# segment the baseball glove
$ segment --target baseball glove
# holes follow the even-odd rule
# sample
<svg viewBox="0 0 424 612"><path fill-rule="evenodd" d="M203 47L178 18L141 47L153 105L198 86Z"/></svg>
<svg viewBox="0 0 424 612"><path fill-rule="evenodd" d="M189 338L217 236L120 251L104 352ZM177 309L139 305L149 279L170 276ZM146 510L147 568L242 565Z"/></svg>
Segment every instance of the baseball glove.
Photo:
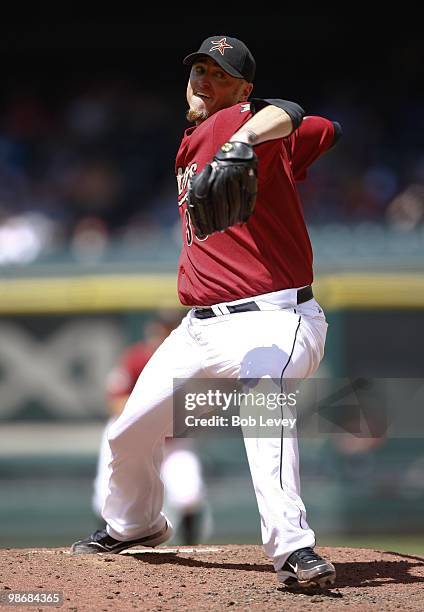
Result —
<svg viewBox="0 0 424 612"><path fill-rule="evenodd" d="M257 188L257 157L251 145L241 142L228 142L221 146L212 161L191 179L187 204L194 231L197 237L202 239L209 235L226 229L237 224L246 222L253 212L256 200Z"/></svg>

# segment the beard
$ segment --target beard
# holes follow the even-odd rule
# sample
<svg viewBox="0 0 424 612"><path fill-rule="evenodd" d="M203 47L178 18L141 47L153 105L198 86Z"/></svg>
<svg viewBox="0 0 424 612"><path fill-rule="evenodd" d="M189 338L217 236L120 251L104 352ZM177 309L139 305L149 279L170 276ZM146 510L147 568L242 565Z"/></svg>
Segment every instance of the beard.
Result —
<svg viewBox="0 0 424 612"><path fill-rule="evenodd" d="M203 122L205 120L209 117L209 112L205 109L201 110L190 108L189 108L186 114L186 117L189 122L198 124L199 123Z"/></svg>

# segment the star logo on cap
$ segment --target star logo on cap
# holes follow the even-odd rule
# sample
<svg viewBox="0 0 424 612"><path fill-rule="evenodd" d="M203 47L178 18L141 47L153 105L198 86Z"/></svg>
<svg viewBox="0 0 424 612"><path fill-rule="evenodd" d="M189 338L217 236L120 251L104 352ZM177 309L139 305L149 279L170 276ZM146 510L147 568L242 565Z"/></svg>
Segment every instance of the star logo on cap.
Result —
<svg viewBox="0 0 424 612"><path fill-rule="evenodd" d="M216 50L220 52L223 57L224 54L226 49L228 48L232 49L233 47L226 42L226 37L224 37L219 40L213 41L211 41L211 42L213 46L211 47L210 52L214 50Z"/></svg>

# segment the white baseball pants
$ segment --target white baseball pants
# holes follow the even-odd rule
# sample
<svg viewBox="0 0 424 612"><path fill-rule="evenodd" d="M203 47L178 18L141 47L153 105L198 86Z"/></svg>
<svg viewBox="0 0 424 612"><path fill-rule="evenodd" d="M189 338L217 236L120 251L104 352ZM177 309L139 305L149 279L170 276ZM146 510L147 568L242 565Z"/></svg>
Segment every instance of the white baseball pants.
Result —
<svg viewBox="0 0 424 612"><path fill-rule="evenodd" d="M121 416L113 423L108 432L110 458L108 492L102 510L109 534L116 539L125 540L150 535L163 527L165 520L162 509L164 495L160 472L165 437L172 434L172 399L174 379L201 378L307 378L315 372L323 356L327 325L324 314L314 298L300 305L296 305L296 290L283 290L254 298L262 310L220 315L206 319L195 319L192 310L156 351L142 372ZM261 519L261 531L265 551L278 571L293 550L315 545L314 533L307 524L305 508L300 496L298 445L296 435L284 437L245 438L245 446Z"/></svg>
<svg viewBox="0 0 424 612"><path fill-rule="evenodd" d="M179 522L184 514L188 512L195 512L207 508L205 490L202 473L202 467L196 452L196 448L191 438L166 438L165 451L160 474L165 487L165 506L167 518ZM108 431L118 417L111 417L105 427L102 436L98 455L96 475L94 482L92 501L92 508L96 515L101 515L105 499L108 493L109 485L109 471L110 453L108 437ZM206 527L203 533L207 533Z"/></svg>

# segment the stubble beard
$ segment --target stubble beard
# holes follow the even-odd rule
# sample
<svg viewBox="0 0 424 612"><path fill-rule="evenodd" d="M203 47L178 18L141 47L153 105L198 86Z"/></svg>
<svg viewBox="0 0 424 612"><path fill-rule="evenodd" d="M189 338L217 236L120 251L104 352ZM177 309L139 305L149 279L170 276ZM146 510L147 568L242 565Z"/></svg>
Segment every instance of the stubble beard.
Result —
<svg viewBox="0 0 424 612"><path fill-rule="evenodd" d="M195 123L197 124L202 122L208 118L209 114L207 110L205 109L200 110L196 109L189 108L186 114L186 116L187 120L191 123Z"/></svg>

